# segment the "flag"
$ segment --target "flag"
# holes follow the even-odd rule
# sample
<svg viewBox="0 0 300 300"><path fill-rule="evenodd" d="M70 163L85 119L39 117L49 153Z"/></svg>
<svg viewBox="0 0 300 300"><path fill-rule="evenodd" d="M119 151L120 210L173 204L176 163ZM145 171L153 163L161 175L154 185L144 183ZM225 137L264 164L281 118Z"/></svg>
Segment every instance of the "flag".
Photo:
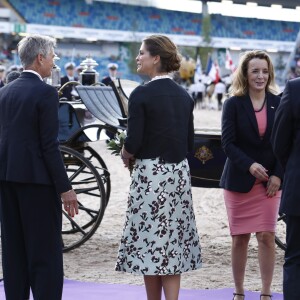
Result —
<svg viewBox="0 0 300 300"><path fill-rule="evenodd" d="M202 75L202 67L200 57L198 54L196 62L196 67L194 75L194 83L200 82L198 81L201 79Z"/></svg>
<svg viewBox="0 0 300 300"><path fill-rule="evenodd" d="M236 69L231 57L230 53L228 49L226 49L226 54L225 67L226 69L231 70L232 74L235 70Z"/></svg>
<svg viewBox="0 0 300 300"><path fill-rule="evenodd" d="M215 84L216 83L220 81L220 69L218 64L216 60L212 65L210 70L208 74L208 75L212 80Z"/></svg>

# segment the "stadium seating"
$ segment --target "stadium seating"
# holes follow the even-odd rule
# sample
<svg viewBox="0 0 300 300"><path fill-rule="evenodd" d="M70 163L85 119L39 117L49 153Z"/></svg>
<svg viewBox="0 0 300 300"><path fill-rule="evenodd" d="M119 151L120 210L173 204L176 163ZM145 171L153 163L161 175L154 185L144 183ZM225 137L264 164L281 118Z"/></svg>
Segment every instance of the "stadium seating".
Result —
<svg viewBox="0 0 300 300"><path fill-rule="evenodd" d="M94 1L93 5L88 5L82 0L65 1L61 0L54 1L42 0L37 1L33 0L9 0L10 3L28 23L64 26L81 27L114 30L137 31L158 32L162 32L178 34L195 34L199 35L201 31L201 15L197 14L193 14L163 10L151 7L141 7L112 3Z"/></svg>
<svg viewBox="0 0 300 300"><path fill-rule="evenodd" d="M229 38L253 39L264 40L290 41L294 41L296 39L300 26L299 22L291 22L277 21L247 18L232 17L219 15L212 15L212 36L218 37Z"/></svg>
<svg viewBox="0 0 300 300"><path fill-rule="evenodd" d="M173 11L165 10L152 7L144 7L94 1L92 5L88 5L82 0L62 1L64 0L9 0L10 4L20 13L28 23L64 26L92 28L100 29L132 31L186 35L201 35L202 14ZM295 41L299 28L299 23L245 18L232 17L219 15L211 15L211 37L276 40L285 41Z"/></svg>

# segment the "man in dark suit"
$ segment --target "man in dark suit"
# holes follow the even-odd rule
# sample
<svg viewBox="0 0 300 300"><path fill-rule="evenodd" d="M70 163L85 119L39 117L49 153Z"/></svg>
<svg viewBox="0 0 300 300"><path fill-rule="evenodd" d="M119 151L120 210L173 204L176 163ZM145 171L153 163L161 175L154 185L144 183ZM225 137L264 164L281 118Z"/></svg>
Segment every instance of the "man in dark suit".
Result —
<svg viewBox="0 0 300 300"><path fill-rule="evenodd" d="M109 63L107 66L108 72L109 70L109 74L108 76L103 78L102 81L105 85L109 85L112 81L117 79L117 76L118 64L114 63Z"/></svg>
<svg viewBox="0 0 300 300"><path fill-rule="evenodd" d="M20 77L2 88L0 95L0 208L4 287L7 300L29 299L30 287L35 300L61 300L63 281L63 265L61 231L62 221L62 199L66 212L72 217L78 213L77 199L68 179L60 153L58 139L58 95L55 88L43 82L43 78L50 76L53 64L55 40L49 37L37 35L31 35L21 40L18 45L18 51L24 70Z"/></svg>
<svg viewBox="0 0 300 300"><path fill-rule="evenodd" d="M74 75L75 71L75 65L73 62L69 62L65 64L66 75L61 78L61 86L62 86L68 82L73 81L78 81L78 77L77 77ZM66 97L70 102L72 99L73 93L75 96L77 92L74 89L74 85L70 84L63 89L62 97Z"/></svg>
<svg viewBox="0 0 300 300"><path fill-rule="evenodd" d="M280 104L277 110L272 135L272 141L275 154L278 158L285 170L283 185L283 190L280 208L280 211L286 215L286 239L287 247L285 255L283 286L284 300L296 300L300 299L300 286L299 282L300 272L300 240L299 236L300 232L300 190L299 190L300 176L300 101L299 97L300 93L300 78L287 82Z"/></svg>

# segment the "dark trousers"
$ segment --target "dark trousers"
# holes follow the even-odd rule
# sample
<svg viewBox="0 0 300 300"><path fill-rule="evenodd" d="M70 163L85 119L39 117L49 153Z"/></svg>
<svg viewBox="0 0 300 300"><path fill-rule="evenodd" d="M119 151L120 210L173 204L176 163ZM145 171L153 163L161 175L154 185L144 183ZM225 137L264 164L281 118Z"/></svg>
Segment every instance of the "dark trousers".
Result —
<svg viewBox="0 0 300 300"><path fill-rule="evenodd" d="M4 285L6 300L20 300L29 299L30 287L35 300L60 300L62 296L63 280L63 265L61 232L62 220L62 208L61 201L53 187L44 185L6 182L0 182L0 211L1 225L2 259Z"/></svg>
<svg viewBox="0 0 300 300"><path fill-rule="evenodd" d="M285 262L283 268L283 288L284 300L300 300L300 216L294 216L286 215L286 236L287 248L285 254Z"/></svg>
<svg viewBox="0 0 300 300"><path fill-rule="evenodd" d="M223 94L218 93L217 95L218 105L218 110L221 110L222 108L222 102Z"/></svg>

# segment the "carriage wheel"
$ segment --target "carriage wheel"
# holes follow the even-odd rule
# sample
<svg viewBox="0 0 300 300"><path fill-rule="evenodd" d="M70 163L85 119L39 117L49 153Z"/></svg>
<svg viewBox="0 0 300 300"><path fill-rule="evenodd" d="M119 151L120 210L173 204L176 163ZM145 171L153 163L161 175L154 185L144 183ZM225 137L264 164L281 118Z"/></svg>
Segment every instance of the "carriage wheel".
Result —
<svg viewBox="0 0 300 300"><path fill-rule="evenodd" d="M285 235L285 230L286 226L285 221L285 216L284 214L280 214L277 220L277 227L275 237L275 242L279 248L285 251L286 250Z"/></svg>
<svg viewBox="0 0 300 300"><path fill-rule="evenodd" d="M60 146L61 152L68 176L71 183L72 187L76 192L79 206L79 214L72 218L71 219L63 209L62 232L63 251L65 252L78 247L89 239L93 235L100 224L104 214L106 203L105 189L101 177L91 162L78 152L70 148L64 146Z"/></svg>
<svg viewBox="0 0 300 300"><path fill-rule="evenodd" d="M93 165L97 170L100 175L105 188L106 200L106 204L107 206L109 200L111 189L111 187L110 174L106 165L104 161L100 155L92 148L89 146L85 145L83 148L84 152L84 157L91 161Z"/></svg>

